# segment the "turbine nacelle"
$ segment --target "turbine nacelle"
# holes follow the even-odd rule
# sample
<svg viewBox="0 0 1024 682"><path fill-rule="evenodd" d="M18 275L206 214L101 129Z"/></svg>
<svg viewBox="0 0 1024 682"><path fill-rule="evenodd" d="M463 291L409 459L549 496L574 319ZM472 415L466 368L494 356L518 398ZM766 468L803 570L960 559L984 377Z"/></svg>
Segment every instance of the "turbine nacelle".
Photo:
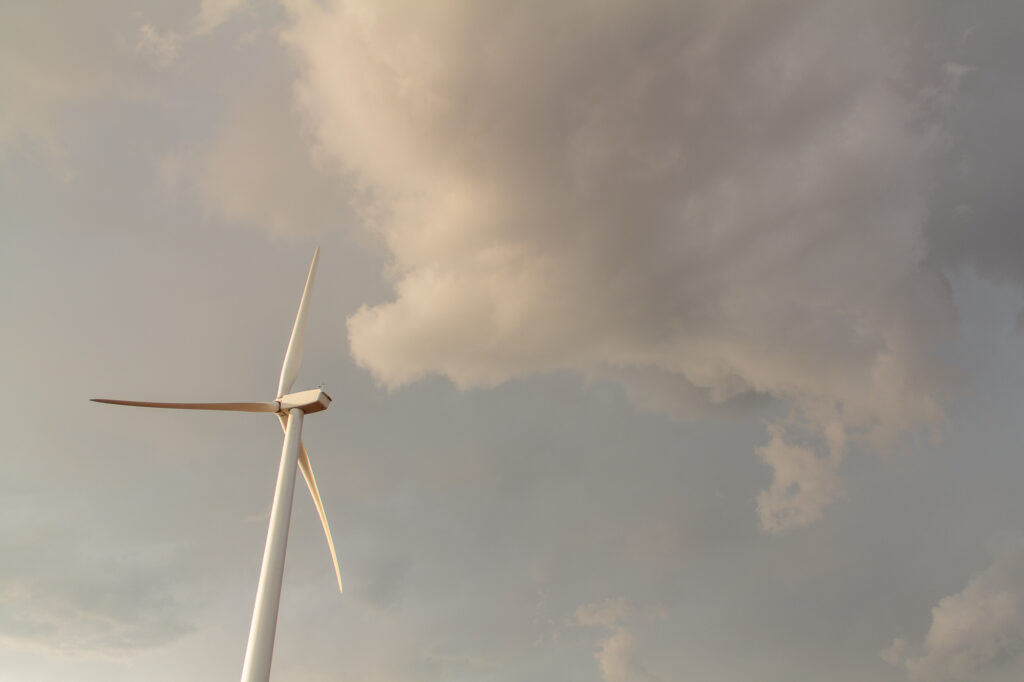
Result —
<svg viewBox="0 0 1024 682"><path fill-rule="evenodd" d="M280 397L275 401L279 406L278 413L288 414L291 409L301 409L305 415L326 410L329 406L331 402L330 396L324 391L318 388L289 394Z"/></svg>

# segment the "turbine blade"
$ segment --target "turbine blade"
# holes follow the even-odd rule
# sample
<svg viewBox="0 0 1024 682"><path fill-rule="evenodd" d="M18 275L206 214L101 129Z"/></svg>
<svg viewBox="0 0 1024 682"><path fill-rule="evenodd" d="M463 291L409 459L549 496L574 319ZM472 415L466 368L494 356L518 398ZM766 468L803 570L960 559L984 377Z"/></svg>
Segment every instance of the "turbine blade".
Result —
<svg viewBox="0 0 1024 682"><path fill-rule="evenodd" d="M276 402L228 402L206 403L180 403L133 401L98 398L92 398L91 401L100 403L155 408L202 410L248 412L265 412L276 413L280 408L280 404Z"/></svg>
<svg viewBox="0 0 1024 682"><path fill-rule="evenodd" d="M339 565L327 518L317 487L305 446L301 443L298 461L298 466L306 482L317 510L325 535L330 552L339 588L339 592L343 592L342 583Z"/></svg>
<svg viewBox="0 0 1024 682"><path fill-rule="evenodd" d="M282 368L277 396L283 396L289 392L297 376L301 363L308 307L318 261L319 247L316 247L314 254L287 349Z"/></svg>
<svg viewBox="0 0 1024 682"><path fill-rule="evenodd" d="M300 441L300 449L298 459L298 466L306 482L319 516L331 555L339 587L339 592L343 592L341 575L338 561L328 522L323 505L312 470L304 443ZM287 428L287 416L279 414L279 418L283 429Z"/></svg>

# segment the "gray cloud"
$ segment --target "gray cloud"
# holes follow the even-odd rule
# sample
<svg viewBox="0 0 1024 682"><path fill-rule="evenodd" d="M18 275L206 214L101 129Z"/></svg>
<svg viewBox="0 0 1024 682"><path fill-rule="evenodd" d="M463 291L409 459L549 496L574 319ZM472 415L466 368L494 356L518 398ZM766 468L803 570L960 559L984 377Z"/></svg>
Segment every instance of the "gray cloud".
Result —
<svg viewBox="0 0 1024 682"><path fill-rule="evenodd" d="M68 181L76 171L66 159L65 138L90 105L108 98L128 104L151 94L153 71L169 68L203 29L210 30L246 5L244 0L205 0L194 18L195 30L172 28L178 21L173 12L147 7L159 20L143 16L137 3L114 0L99 8L69 1L50 3L44 12L25 4L8 4L0 8L0 88L6 94L0 110L0 162L9 161L12 154L43 158L57 175Z"/></svg>
<svg viewBox="0 0 1024 682"><path fill-rule="evenodd" d="M900 80L909 63L905 33L912 25L910 11L876 3L650 3L642 5L564 3L544 13L506 6L332 3L325 7L297 3L287 40L303 69L298 94L321 147L363 187L366 222L390 248L394 301L362 308L348 320L352 355L391 388L437 372L462 387L491 386L524 374L569 369L597 378L623 377L637 405L677 410L695 401L720 405L758 395L783 399L792 413L776 424L761 458L776 470L776 482L761 500L762 523L775 531L817 519L840 488L832 482L844 453L827 446L853 437L890 450L900 433L939 426L950 378L929 350L955 330L955 313L944 276L928 263L927 221L932 169L944 140L934 127L920 125L922 84ZM794 467L796 447L815 455Z"/></svg>
<svg viewBox="0 0 1024 682"><path fill-rule="evenodd" d="M62 14L63 21L57 23L46 21L49 17L26 5L9 4L0 9L0 88L5 94L0 111L0 161L5 161L14 152L29 155L42 155L59 166L63 155L63 146L55 128L61 115L68 106L93 96L108 88L117 75L118 25L114 22L104 25L100 17L75 3L51 7L52 12Z"/></svg>
<svg viewBox="0 0 1024 682"><path fill-rule="evenodd" d="M76 538L68 532L41 524L12 524L10 518L2 536L4 561L0 569L0 641L11 647L48 650L74 656L82 655L119 657L165 644L191 631L192 627L184 621L167 582L167 575L175 570L165 550L147 556L143 551L130 554L101 547L95 538Z"/></svg>
<svg viewBox="0 0 1024 682"><path fill-rule="evenodd" d="M236 112L231 112L207 150L183 156L172 155L167 159L198 193L206 206L229 222L260 225L280 235L315 234L335 225L344 213L344 194L335 178L321 170L289 107L288 88L279 80L280 89L264 83L259 93L250 93Z"/></svg>
<svg viewBox="0 0 1024 682"><path fill-rule="evenodd" d="M187 143L168 144L155 169L163 187L172 195L197 197L208 216L230 224L262 227L277 236L322 235L327 229L339 227L349 212L348 198L351 193L325 163L295 110L291 91L295 75L273 35L261 26L277 19L282 10L274 5L255 8L244 17L236 17L249 3L232 0L204 2L192 20L192 28L181 34L170 28L162 32L147 22L140 29L136 51L154 65L170 71L190 72L215 39L209 32L232 19L228 40L233 43L234 56L246 72L259 73L259 78L210 78L209 87L220 89L225 97L224 107L211 113L202 130L183 135ZM174 73L160 73L159 77L174 81ZM188 17L177 17L176 24L188 24Z"/></svg>
<svg viewBox="0 0 1024 682"><path fill-rule="evenodd" d="M973 264L983 276L1024 285L1024 201L1019 179L1024 173L1024 137L1019 133L1024 114L1024 90L1020 83L1018 66L1024 58L1024 47L1019 39L1019 28L1024 20L1024 7L1017 1L987 3L984 12L975 12L968 6L952 5L942 10L922 13L922 26L930 38L912 65L919 79L931 78L936 86L924 92L931 120L942 127L947 140L940 163L936 164L937 186L928 233L932 260L949 265Z"/></svg>

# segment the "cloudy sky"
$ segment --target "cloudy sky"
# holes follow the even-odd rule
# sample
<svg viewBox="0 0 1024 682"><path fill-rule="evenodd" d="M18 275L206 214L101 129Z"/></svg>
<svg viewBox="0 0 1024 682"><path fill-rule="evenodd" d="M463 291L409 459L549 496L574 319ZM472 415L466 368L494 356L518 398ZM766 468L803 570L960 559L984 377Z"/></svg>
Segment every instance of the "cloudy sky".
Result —
<svg viewBox="0 0 1024 682"><path fill-rule="evenodd" d="M1024 190L1024 6L1019 2L565 0L561 2L215 0L6 3L0 10L0 348L5 358L0 420L8 439L0 457L0 680L232 680L241 667L280 446L280 427L266 415L151 412L92 405L89 396L166 400L271 400L312 248L323 248L300 386L326 385L334 406L306 422L305 436L337 545L347 592L340 597L312 503L297 490L274 661L274 679L363 681L778 682L1012 681L1024 674Z"/></svg>

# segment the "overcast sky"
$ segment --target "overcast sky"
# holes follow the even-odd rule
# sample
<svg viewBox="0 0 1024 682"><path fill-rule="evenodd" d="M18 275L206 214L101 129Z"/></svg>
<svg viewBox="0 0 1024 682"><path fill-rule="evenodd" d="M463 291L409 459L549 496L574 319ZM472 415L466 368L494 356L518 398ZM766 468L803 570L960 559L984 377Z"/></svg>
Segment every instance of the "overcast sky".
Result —
<svg viewBox="0 0 1024 682"><path fill-rule="evenodd" d="M346 589L340 596L315 511L301 485L296 494L273 667L274 680L701 682L1009 682L1024 678L1024 191L1024 3L916 0L443 2L206 0L202 2L6 2L0 13L0 347L5 359L0 421L8 439L0 457L0 680L225 680L240 673L280 448L280 427L267 415L145 411L91 404L88 397L164 400L271 400L313 247L322 248L299 389L326 383L333 407L306 420L304 435L334 535Z"/></svg>

